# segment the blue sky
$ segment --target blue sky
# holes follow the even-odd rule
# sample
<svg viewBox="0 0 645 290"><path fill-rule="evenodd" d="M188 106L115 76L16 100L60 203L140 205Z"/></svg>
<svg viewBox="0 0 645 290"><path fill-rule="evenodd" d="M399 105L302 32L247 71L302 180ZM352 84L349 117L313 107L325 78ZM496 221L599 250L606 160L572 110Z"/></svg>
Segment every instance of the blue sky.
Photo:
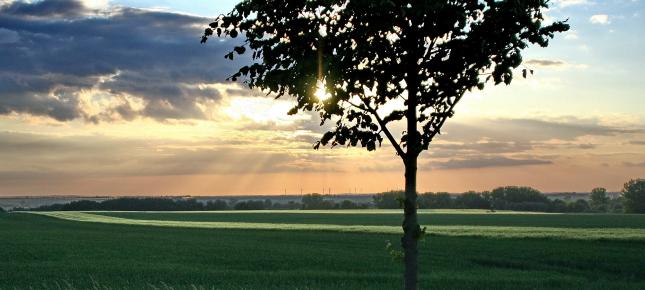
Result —
<svg viewBox="0 0 645 290"><path fill-rule="evenodd" d="M333 192L348 192L359 187L364 193L402 188L402 166L387 144L372 154L360 149L335 148L312 151L311 145L321 133L314 115L287 116L292 99L273 100L238 84L224 81L235 67L222 57L232 44L227 41L211 41L205 45L198 44L202 29L216 15L230 11L237 1L149 1L63 0L51 9L50 0L29 2L0 0L0 53L6 57L0 58L0 162L7 164L0 169L0 195L79 194L259 194L312 192L331 187ZM645 80L641 71L645 66L645 4L643 0L555 0L546 14L552 19L568 19L572 31L556 37L547 48L530 47L524 54L524 66L536 70L527 80L517 78L510 86L488 86L484 91L469 93L456 109L458 115L449 121L443 134L420 160L419 191L458 191L490 189L502 185L529 185L544 191L587 191L599 185L616 192L629 178L645 177Z"/></svg>
<svg viewBox="0 0 645 290"><path fill-rule="evenodd" d="M572 87L564 90L560 94L547 96L541 95L540 100L528 105L532 107L542 102L559 104L555 110L561 109L568 111L583 109L592 112L598 109L616 111L634 114L639 114L645 106L643 94L645 90L645 81L640 71L645 65L645 55L642 50L645 46L645 5L642 0L616 0L604 1L582 0L551 1L551 10L546 14L556 19L568 19L572 29L566 36L556 38L549 49L532 48L527 51L524 58L551 59L564 60L568 65L585 67L585 69L557 71L559 72L541 71L536 67L538 74L554 78L566 79L565 85ZM127 1L113 1L112 4L144 8L156 8L208 17L229 12L238 1L221 0L217 1L149 1L129 0ZM506 106L511 113L527 103L521 102L516 106ZM595 14L600 21L607 16L607 22L591 21ZM562 94L573 95L581 101L574 101ZM489 107L497 107L500 102L490 102ZM507 94L515 94L515 90L503 94L506 100Z"/></svg>
<svg viewBox="0 0 645 290"><path fill-rule="evenodd" d="M225 0L209 1L155 1L151 0L145 1L129 0L127 1L113 1L114 4L132 7L145 8L162 7L171 11L183 12L202 16L211 17L231 11L238 1Z"/></svg>

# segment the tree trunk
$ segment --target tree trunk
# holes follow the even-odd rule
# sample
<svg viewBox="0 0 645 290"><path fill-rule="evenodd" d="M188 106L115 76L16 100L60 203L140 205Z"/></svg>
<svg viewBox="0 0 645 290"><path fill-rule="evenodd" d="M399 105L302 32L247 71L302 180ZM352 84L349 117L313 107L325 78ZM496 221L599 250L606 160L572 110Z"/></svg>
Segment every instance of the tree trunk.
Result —
<svg viewBox="0 0 645 290"><path fill-rule="evenodd" d="M403 226L404 234L401 240L404 253L404 264L405 268L404 279L404 288L407 290L418 290L418 237L420 233L420 228L418 223L416 203L417 204L416 180L417 168L417 158L415 156L407 159L405 166L405 184L404 217Z"/></svg>
<svg viewBox="0 0 645 290"><path fill-rule="evenodd" d="M417 91L418 79L413 59L413 65L409 66L410 71L407 78L408 88L407 113L406 111L407 123L407 151L404 157L405 171L405 186L404 215L403 226L404 234L401 241L404 252L404 262L405 266L404 281L404 288L407 290L418 290L418 240L420 233L420 227L418 223L417 212L417 196L416 185L418 152L420 147L420 137L417 130Z"/></svg>
<svg viewBox="0 0 645 290"><path fill-rule="evenodd" d="M405 268L404 277L404 290L418 290L418 240L421 231L418 223L417 212L417 193L416 188L417 166L417 161L420 150L420 137L417 127L417 118L418 90L420 86L418 60L421 54L419 38L417 36L417 25L411 25L408 35L404 40L408 42L409 52L406 61L406 68L407 72L406 81L406 87L408 94L406 102L407 107L406 112L407 132L407 153L403 156L405 168L405 186L404 215L403 226L404 234L401 240L404 253L404 264Z"/></svg>

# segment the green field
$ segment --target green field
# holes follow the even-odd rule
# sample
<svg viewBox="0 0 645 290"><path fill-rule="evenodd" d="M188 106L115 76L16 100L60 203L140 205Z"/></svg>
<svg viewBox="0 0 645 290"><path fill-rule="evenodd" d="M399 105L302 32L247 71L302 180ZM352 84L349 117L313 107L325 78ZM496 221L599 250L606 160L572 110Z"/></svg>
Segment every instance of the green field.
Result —
<svg viewBox="0 0 645 290"><path fill-rule="evenodd" d="M400 213L393 211L334 211L328 212L269 211L265 212L203 212L177 213L137 212L47 213L53 216L24 213L0 214L0 289L395 289L400 288L401 263L392 259L385 249L386 240L398 245ZM421 286L426 289L539 289L545 288L574 289L645 289L645 215L591 215L492 213L480 211L423 211L420 219L431 235L421 243Z"/></svg>
<svg viewBox="0 0 645 290"><path fill-rule="evenodd" d="M99 215L144 220L191 221L215 222L287 223L310 224L363 225L380 225L397 226L401 225L402 211L396 210L333 210L329 211L241 211L198 212L92 212ZM496 226L582 228L638 228L645 229L645 218L641 215L615 214L554 214L519 212L499 212L491 213L484 210L419 210L419 222L423 225L453 225L476 226Z"/></svg>

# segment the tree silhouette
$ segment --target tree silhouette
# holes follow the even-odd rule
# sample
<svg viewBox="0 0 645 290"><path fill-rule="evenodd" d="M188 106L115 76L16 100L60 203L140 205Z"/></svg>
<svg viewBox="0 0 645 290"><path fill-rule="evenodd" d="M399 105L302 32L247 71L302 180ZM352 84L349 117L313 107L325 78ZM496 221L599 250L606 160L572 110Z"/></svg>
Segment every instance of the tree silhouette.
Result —
<svg viewBox="0 0 645 290"><path fill-rule="evenodd" d="M607 211L607 208L610 200L608 196L607 197L607 192L605 188L599 187L592 189L590 196L590 205L591 209L598 211Z"/></svg>
<svg viewBox="0 0 645 290"><path fill-rule="evenodd" d="M405 165L405 190L402 246L404 250L405 289L417 289L417 241L423 232L417 221L417 199L416 184L417 160L420 153L427 149L447 119L453 116L455 106L467 91L484 88L486 82L511 84L515 69L522 63L521 51L533 43L545 47L556 32L567 31L568 25L560 21L545 25L543 11L547 6L547 0L473 0L451 1L353 0L312 0L306 1L246 0L238 4L231 12L216 19L205 31L202 42L214 35L235 38L242 34L244 40L224 57L231 60L237 55L248 53L250 62L229 78L234 81L241 77L250 88L258 88L278 98L286 95L294 97L298 102L288 114L295 114L301 111L314 111L319 113L321 124L330 123L334 126L313 146L330 145L362 146L371 151L380 146L385 136ZM400 137L395 136L397 122L405 128ZM527 69L521 71L526 78Z"/></svg>
<svg viewBox="0 0 645 290"><path fill-rule="evenodd" d="M624 187L622 191L622 195L624 199L625 213L645 213L645 179L633 179L624 184Z"/></svg>

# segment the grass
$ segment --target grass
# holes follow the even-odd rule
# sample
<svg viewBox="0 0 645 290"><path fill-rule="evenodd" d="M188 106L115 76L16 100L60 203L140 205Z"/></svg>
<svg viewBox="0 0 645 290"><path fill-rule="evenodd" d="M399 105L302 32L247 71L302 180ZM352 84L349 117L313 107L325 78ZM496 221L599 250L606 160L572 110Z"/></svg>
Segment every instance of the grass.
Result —
<svg viewBox="0 0 645 290"><path fill-rule="evenodd" d="M246 211L180 212L91 212L100 215L132 219L178 221L275 223L304 224L368 225L374 225L401 226L402 212L398 210L331 210L329 211ZM537 227L579 228L632 228L645 229L645 216L641 215L615 214L563 214L541 213L508 212L500 211L493 213L482 210L419 210L419 222L424 225L502 226Z"/></svg>
<svg viewBox="0 0 645 290"><path fill-rule="evenodd" d="M275 214L272 218L266 218L277 222L256 222L255 218L249 221L248 216L253 213L228 214L206 213L199 215L192 213L160 213L122 212L118 213L98 212L87 213L83 212L34 212L38 214L75 221L118 224L169 227L268 230L330 231L341 232L356 232L390 234L399 234L403 232L400 226L341 224L348 219L339 214L328 214L321 212L312 214L304 212L283 214L277 213L259 213L254 215ZM511 226L461 225L457 224L451 225L427 225L427 231L430 235L473 236L496 238L543 238L566 239L584 239L593 240L602 239L625 240L645 240L645 229L631 228L572 228ZM513 224L513 217L510 213L499 217L494 216L499 222L504 221L508 224ZM313 216L316 221L325 221L321 224L301 223L309 216ZM237 221L216 221L222 217L230 218L237 217ZM351 214L349 218L369 217L370 213L365 215ZM392 217L384 214L371 214L377 218ZM209 221L199 221L205 215L209 217ZM539 221L540 216L531 216L535 222ZM140 219L150 215L153 219ZM475 215L469 214L460 216L470 217Z"/></svg>
<svg viewBox="0 0 645 290"><path fill-rule="evenodd" d="M396 242L400 235L375 232L352 232L305 230L232 229L167 226L159 227L124 224L81 222L24 213L0 214L0 289L395 289L400 288L402 265L392 260L385 248L386 241ZM435 235L421 243L421 284L424 289L519 289L551 288L556 289L645 289L645 241L636 239L626 240L543 239L537 238ZM529 227L539 231L542 227Z"/></svg>

